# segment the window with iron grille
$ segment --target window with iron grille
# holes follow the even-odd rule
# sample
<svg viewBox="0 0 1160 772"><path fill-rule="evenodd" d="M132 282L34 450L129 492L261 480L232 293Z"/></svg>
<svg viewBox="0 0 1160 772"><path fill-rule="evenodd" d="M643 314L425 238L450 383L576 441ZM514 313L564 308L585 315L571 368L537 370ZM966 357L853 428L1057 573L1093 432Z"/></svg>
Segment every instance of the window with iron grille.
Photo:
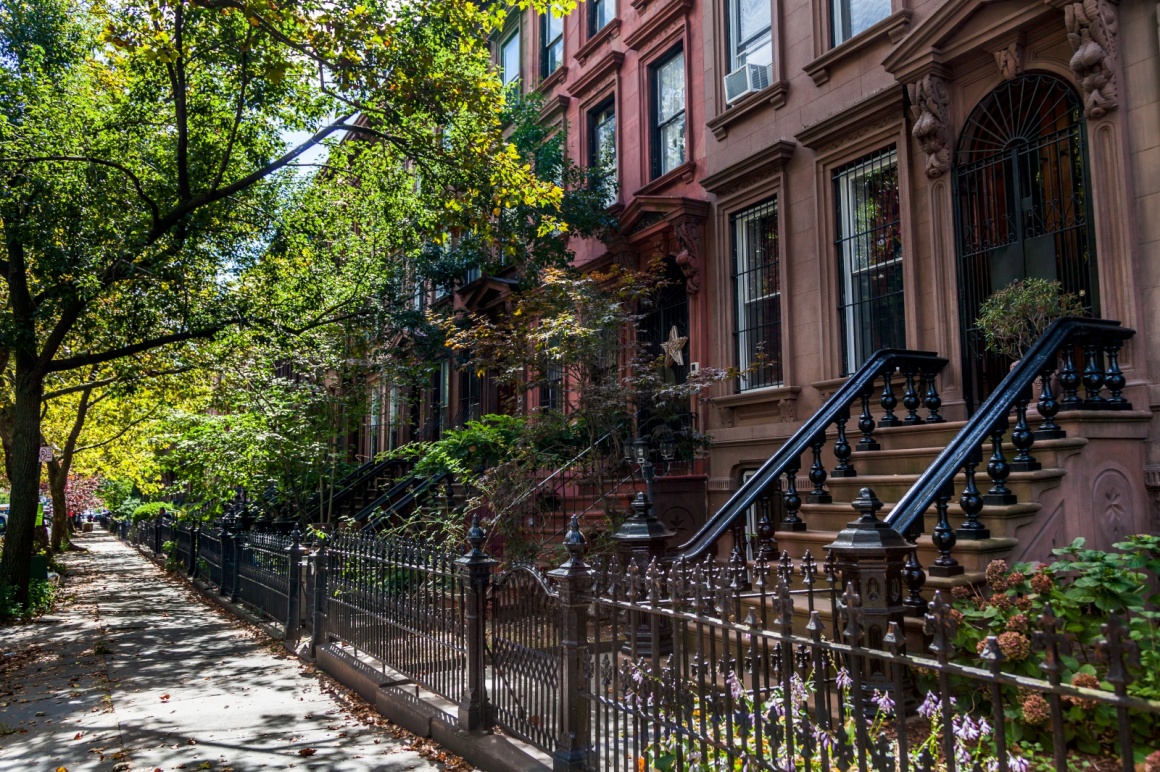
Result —
<svg viewBox="0 0 1160 772"><path fill-rule="evenodd" d="M652 174L654 178L662 176L684 163L686 158L686 138L685 133L686 115L685 62L683 49L678 47L672 54L651 68L652 94Z"/></svg>
<svg viewBox="0 0 1160 772"><path fill-rule="evenodd" d="M563 31L564 23L562 18L549 11L541 16L541 54L540 59L541 77L546 78L555 72L563 62Z"/></svg>
<svg viewBox="0 0 1160 772"><path fill-rule="evenodd" d="M557 362L549 362L545 367L539 389L540 409L561 410L563 403L563 367Z"/></svg>
<svg viewBox="0 0 1160 772"><path fill-rule="evenodd" d="M832 0L832 45L836 46L867 29L891 14L891 0Z"/></svg>
<svg viewBox="0 0 1160 772"><path fill-rule="evenodd" d="M615 18L616 12L616 5L615 0L590 0L588 11L588 36L593 37L611 21Z"/></svg>
<svg viewBox="0 0 1160 772"><path fill-rule="evenodd" d="M500 53L501 76L503 85L507 86L520 78L520 34L517 27L508 37L503 40Z"/></svg>
<svg viewBox="0 0 1160 772"><path fill-rule="evenodd" d="M778 242L778 215L775 198L731 216L734 263L733 275L736 298L736 337L738 366L743 372L740 382L740 390L781 385L783 381L782 348L781 342L782 326L779 247Z"/></svg>
<svg viewBox="0 0 1160 772"><path fill-rule="evenodd" d="M835 171L833 175L836 217L836 245L841 283L840 313L842 322L844 351L843 373L853 373L874 351L884 347L905 347L905 321L903 301L903 273L897 150L890 148L862 158Z"/></svg>

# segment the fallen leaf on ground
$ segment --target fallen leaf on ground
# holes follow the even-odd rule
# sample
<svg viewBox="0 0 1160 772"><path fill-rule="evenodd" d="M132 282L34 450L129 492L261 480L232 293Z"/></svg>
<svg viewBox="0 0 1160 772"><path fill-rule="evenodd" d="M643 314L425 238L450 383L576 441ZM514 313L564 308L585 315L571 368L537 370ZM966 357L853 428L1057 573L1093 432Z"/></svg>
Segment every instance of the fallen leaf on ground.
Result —
<svg viewBox="0 0 1160 772"><path fill-rule="evenodd" d="M298 751L298 755L305 757L313 756L316 752L316 750L312 748L303 748Z"/></svg>
<svg viewBox="0 0 1160 772"><path fill-rule="evenodd" d="M170 695L168 694L164 694L160 698L162 702L166 702L170 699Z"/></svg>

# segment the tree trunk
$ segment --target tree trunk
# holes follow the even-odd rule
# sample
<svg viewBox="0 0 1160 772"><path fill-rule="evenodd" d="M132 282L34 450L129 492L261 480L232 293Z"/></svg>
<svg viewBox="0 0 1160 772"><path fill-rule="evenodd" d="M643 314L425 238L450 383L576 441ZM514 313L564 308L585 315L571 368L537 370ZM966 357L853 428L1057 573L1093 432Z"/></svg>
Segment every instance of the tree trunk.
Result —
<svg viewBox="0 0 1160 772"><path fill-rule="evenodd" d="M0 562L0 584L7 584L15 589L17 602L27 603L35 524L39 495L39 453L41 433L40 414L43 379L34 358L26 355L17 357L15 379L15 401L12 412L12 439L9 465L11 492L9 521L2 558Z"/></svg>
<svg viewBox="0 0 1160 772"><path fill-rule="evenodd" d="M53 509L51 542L50 547L53 553L61 552L64 536L68 527L67 492L68 466L63 459L56 459L46 464L49 481L49 486Z"/></svg>

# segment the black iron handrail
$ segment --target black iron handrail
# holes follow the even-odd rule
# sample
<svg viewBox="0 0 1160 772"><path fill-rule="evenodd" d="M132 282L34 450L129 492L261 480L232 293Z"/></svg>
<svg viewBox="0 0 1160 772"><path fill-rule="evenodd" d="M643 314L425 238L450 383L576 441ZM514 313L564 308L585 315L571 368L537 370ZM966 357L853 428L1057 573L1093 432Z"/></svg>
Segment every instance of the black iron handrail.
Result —
<svg viewBox="0 0 1160 772"><path fill-rule="evenodd" d="M848 418L851 403L873 387L874 382L885 373L908 368L920 373L938 373L945 367L948 361L933 352L893 349L880 349L871 356L748 480L744 482L715 515L687 542L678 549L677 555L686 559L700 558L728 531L732 524L756 503L766 489L775 483L791 464L798 462L814 442L839 418Z"/></svg>
<svg viewBox="0 0 1160 772"><path fill-rule="evenodd" d="M1052 323L981 405L956 435L893 507L885 521L900 533L908 533L963 466L977 455L981 446L999 425L1006 425L1011 408L1020 399L1029 400L1035 380L1055 370L1057 357L1065 347L1093 342L1123 342L1134 336L1135 331L1121 326L1119 321L1073 317L1065 317ZM1100 371L1100 384L1104 380Z"/></svg>
<svg viewBox="0 0 1160 772"><path fill-rule="evenodd" d="M385 492L381 494L355 514L352 519L356 522L361 522L372 515L379 509L392 502L395 498L403 495L413 486L420 482L421 478L409 476L404 478Z"/></svg>
<svg viewBox="0 0 1160 772"><path fill-rule="evenodd" d="M424 479L408 491L396 501L390 504L368 518L366 524L360 529L364 532L370 532L380 523L390 515L397 512L403 507L418 501L427 495L434 486L446 479L450 479L450 472L443 471Z"/></svg>

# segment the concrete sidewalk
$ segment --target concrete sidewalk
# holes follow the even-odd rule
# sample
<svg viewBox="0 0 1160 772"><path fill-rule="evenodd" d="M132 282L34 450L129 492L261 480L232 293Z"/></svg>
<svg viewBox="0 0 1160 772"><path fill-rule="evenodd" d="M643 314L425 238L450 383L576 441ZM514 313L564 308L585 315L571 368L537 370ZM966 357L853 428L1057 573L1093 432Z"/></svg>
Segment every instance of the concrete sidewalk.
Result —
<svg viewBox="0 0 1160 772"><path fill-rule="evenodd" d="M272 642L241 625L104 532L79 535L77 543L88 550L63 557L68 573L57 613L29 625L0 628L0 771L158 770L339 770L346 772L447 769L443 761L428 761L416 749L430 750L428 741L418 741L379 719L372 727L358 705L334 694L332 683Z"/></svg>

